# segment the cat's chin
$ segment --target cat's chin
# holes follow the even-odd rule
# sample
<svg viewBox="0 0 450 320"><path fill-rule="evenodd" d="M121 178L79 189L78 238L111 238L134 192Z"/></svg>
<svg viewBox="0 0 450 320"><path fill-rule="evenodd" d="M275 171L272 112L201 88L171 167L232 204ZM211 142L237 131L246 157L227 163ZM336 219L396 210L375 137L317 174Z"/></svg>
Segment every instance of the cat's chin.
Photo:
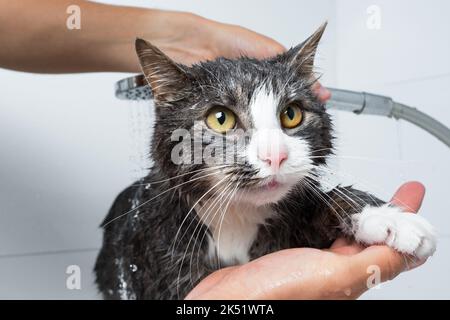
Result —
<svg viewBox="0 0 450 320"><path fill-rule="evenodd" d="M243 202L257 206L257 207L267 205L274 204L278 202L284 198L290 191L294 185L293 183L281 182L274 180L269 180L263 184L242 189L237 192L236 198Z"/></svg>

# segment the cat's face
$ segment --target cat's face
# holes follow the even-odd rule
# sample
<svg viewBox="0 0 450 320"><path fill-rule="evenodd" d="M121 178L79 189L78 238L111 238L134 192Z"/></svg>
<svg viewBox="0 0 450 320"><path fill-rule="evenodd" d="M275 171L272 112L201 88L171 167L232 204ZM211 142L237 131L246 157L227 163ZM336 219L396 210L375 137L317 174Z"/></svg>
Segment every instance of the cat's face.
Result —
<svg viewBox="0 0 450 320"><path fill-rule="evenodd" d="M153 141L153 157L159 168L171 177L180 176L176 181L198 179L186 190L198 189L211 194L222 194L226 192L243 201L258 205L274 203L280 200L296 186L306 183L304 179L313 172L314 167L325 162L326 156L331 153L331 122L323 106L314 96L311 87L314 82L313 63L317 46L326 25L324 25L302 44L277 57L265 60L257 60L243 57L235 60L219 59L188 67L176 64L155 47L142 40L137 40L136 47L144 72L154 94L156 111L155 131Z"/></svg>

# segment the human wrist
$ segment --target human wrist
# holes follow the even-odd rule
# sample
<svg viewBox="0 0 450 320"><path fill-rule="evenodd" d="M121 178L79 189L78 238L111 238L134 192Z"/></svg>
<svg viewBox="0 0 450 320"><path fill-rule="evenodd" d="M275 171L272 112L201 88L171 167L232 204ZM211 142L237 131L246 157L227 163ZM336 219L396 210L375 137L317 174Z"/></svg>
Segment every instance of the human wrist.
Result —
<svg viewBox="0 0 450 320"><path fill-rule="evenodd" d="M108 71L130 72L140 72L140 67L135 52L134 43L136 38L142 38L154 44L167 54L176 60L178 50L195 50L196 46L190 42L196 33L197 28L198 32L208 30L208 25L214 22L194 14L185 12L170 11L158 10L154 9L128 8L125 12L123 7L120 7L117 18L120 28L114 27L115 32L108 32L109 38L107 47L101 49L107 61L107 67Z"/></svg>

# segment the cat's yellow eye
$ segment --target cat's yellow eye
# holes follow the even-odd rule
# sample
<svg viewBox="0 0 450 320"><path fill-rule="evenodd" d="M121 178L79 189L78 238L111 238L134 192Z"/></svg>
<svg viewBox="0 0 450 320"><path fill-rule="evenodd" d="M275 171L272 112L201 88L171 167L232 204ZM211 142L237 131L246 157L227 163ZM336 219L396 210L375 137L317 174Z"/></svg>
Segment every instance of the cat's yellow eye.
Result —
<svg viewBox="0 0 450 320"><path fill-rule="evenodd" d="M285 128L289 129L294 128L300 125L302 121L303 117L303 115L302 111L298 105L294 104L290 104L282 111L280 115L280 119L281 125Z"/></svg>
<svg viewBox="0 0 450 320"><path fill-rule="evenodd" d="M224 133L234 128L236 124L236 117L232 111L224 107L214 107L208 112L206 119L206 123L208 127L215 131L219 133Z"/></svg>

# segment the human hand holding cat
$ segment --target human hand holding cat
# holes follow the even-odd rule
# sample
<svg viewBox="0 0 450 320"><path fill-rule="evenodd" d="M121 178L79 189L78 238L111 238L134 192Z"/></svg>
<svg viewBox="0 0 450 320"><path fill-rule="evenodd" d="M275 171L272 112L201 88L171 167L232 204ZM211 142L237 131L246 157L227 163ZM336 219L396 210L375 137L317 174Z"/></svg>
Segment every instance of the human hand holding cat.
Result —
<svg viewBox="0 0 450 320"><path fill-rule="evenodd" d="M215 272L198 284L188 295L186 299L355 299L368 290L368 278L372 274L374 266L379 268L382 282L393 279L402 272L421 265L424 261L411 264L411 259L386 246L371 246L367 248L355 243L350 243L343 239L337 239L329 250L320 250L308 248L298 248L284 250L267 255L243 265L226 268ZM425 190L422 184L415 182L410 182L400 187L390 202L409 212L417 212L420 207L424 196Z"/></svg>
<svg viewBox="0 0 450 320"><path fill-rule="evenodd" d="M160 26L166 24L166 28L162 28L155 40L148 36L143 37L149 40L175 61L183 64L190 65L199 61L212 60L219 57L233 58L237 58L243 55L260 59L269 58L286 51L282 45L273 39L240 26L222 23L207 19L193 14L182 12L178 12L160 11L158 14L162 16ZM316 82L313 89L321 102L326 102L332 94L318 82ZM157 30L156 25L152 30Z"/></svg>

